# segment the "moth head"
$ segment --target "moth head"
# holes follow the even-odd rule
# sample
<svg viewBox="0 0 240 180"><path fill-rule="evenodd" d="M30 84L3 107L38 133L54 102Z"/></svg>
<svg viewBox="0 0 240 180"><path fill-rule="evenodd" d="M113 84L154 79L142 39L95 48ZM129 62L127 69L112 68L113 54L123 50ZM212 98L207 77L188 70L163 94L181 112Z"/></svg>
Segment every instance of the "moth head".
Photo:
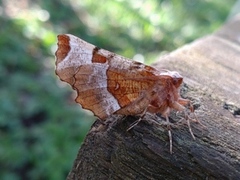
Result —
<svg viewBox="0 0 240 180"><path fill-rule="evenodd" d="M161 73L161 75L166 75L171 77L172 78L172 82L175 87L178 88L179 88L182 83L183 79L183 77L176 71L169 71Z"/></svg>

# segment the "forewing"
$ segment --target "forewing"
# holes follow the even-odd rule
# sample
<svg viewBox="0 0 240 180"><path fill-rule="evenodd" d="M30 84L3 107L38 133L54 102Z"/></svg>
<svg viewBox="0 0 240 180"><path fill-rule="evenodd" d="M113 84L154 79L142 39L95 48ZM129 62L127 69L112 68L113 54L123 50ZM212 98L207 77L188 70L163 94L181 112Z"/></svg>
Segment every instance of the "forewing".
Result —
<svg viewBox="0 0 240 180"><path fill-rule="evenodd" d="M160 73L155 69L138 62L133 61L105 50L97 48L97 47L82 40L72 35L58 35L58 49L56 52L56 73L60 78L62 80L68 83L77 91L78 95L75 101L81 104L83 108L91 110L95 115L102 119L104 119L115 112L135 101L143 93L151 90L156 82L160 78L156 75Z"/></svg>

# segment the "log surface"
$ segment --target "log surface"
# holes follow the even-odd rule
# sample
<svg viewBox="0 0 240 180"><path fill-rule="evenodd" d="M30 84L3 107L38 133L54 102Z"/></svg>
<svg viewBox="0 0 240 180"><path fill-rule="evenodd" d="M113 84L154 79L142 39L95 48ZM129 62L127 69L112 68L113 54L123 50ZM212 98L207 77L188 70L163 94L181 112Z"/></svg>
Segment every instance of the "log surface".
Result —
<svg viewBox="0 0 240 180"><path fill-rule="evenodd" d="M240 179L240 30L240 17L236 17L228 22L218 31L211 35L199 39L190 44L186 45L171 53L160 58L153 66L160 69L162 68L177 71L184 77L184 83L181 89L181 95L185 98L190 99L193 103L197 117L205 127L191 121L192 131L196 137L196 141L192 138L187 125L182 125L172 129L173 145L173 155L169 151L169 140L167 128L165 125L160 126L155 124L156 119L161 122L165 120L160 117L148 113L139 124L129 131L125 130L139 117L124 117L115 115L108 119L104 126L98 119L93 125L80 149L73 166L67 178L68 180L79 179L177 179ZM170 117L172 121L177 121L182 118L178 114L172 113Z"/></svg>

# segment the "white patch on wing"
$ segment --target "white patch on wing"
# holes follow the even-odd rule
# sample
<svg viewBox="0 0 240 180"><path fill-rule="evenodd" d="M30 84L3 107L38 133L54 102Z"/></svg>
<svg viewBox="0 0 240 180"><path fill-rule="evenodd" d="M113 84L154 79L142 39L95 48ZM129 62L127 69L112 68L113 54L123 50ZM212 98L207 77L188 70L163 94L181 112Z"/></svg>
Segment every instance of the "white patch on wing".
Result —
<svg viewBox="0 0 240 180"><path fill-rule="evenodd" d="M95 46L80 39L72 35L68 34L66 35L69 36L70 40L69 43L71 48L66 57L59 63L58 62L57 70L61 70L65 68L72 67L78 67L85 64L91 64L92 62L93 50L95 47Z"/></svg>
<svg viewBox="0 0 240 180"><path fill-rule="evenodd" d="M113 114L113 113L121 108L119 105L117 100L112 96L113 97L106 97L106 99L107 100L103 101L103 107L105 107L106 114L109 115ZM109 92L107 93L110 95L111 95Z"/></svg>
<svg viewBox="0 0 240 180"><path fill-rule="evenodd" d="M82 72L81 69L80 69L76 76L77 80L75 85L74 83L74 85L78 90L80 93L91 89L96 89L96 94L101 94L102 96L99 103L105 110L107 115L110 115L121 108L118 103L117 99L107 90L107 80L108 78L106 73L109 67L108 63L102 64L104 63L93 63L90 65L83 66L80 68L84 69ZM88 71L84 71L85 69Z"/></svg>
<svg viewBox="0 0 240 180"><path fill-rule="evenodd" d="M115 90L114 88L115 91L119 89L120 86L119 83L116 83Z"/></svg>

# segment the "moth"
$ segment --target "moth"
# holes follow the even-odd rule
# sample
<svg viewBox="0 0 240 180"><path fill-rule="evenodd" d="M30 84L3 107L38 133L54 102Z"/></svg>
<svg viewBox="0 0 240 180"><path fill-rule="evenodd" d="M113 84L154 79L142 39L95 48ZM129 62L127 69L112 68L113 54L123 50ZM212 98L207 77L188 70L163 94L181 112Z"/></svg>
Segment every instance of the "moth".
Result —
<svg viewBox="0 0 240 180"><path fill-rule="evenodd" d="M97 47L81 39L70 34L58 35L58 48L55 54L56 56L56 73L62 81L68 82L77 93L76 102L80 104L85 109L92 111L94 115L103 120L112 115L112 114L129 115L137 115L144 116L146 112L155 113L160 113L166 120L169 124L169 114L171 110L181 111L185 111L186 107L191 102L187 99L182 99L179 93L180 87L183 81L183 77L176 71L158 70L153 67L134 61L103 49ZM170 145L172 140L170 131L169 129ZM189 125L189 129L193 137L194 136ZM172 151L172 147L170 147L170 151Z"/></svg>

